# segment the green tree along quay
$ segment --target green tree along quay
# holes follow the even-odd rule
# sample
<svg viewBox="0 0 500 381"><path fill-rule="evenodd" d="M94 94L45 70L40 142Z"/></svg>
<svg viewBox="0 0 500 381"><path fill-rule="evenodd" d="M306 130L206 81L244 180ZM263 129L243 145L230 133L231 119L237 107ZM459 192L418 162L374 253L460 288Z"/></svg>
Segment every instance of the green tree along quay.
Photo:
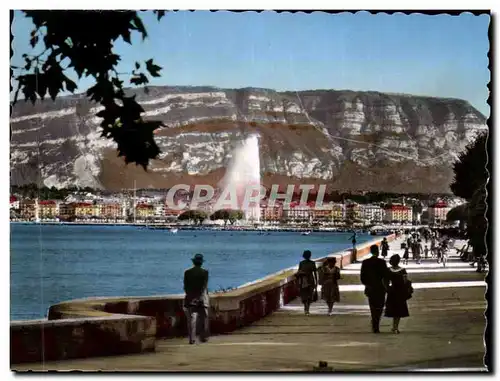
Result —
<svg viewBox="0 0 500 381"><path fill-rule="evenodd" d="M53 100L64 90L74 93L77 88L77 84L66 75L67 71L72 69L80 80L83 77L92 77L96 84L86 91L87 97L104 107L96 115L101 118L102 136L115 141L118 147L118 155L124 157L126 163L135 163L142 166L146 171L150 159L156 158L160 151L154 140L153 131L163 125L161 121L145 121L141 115L144 111L133 96L125 96L124 80L119 77L124 74L117 72L117 66L121 58L114 50L114 45L119 38L130 44L132 33L137 32L145 39L148 34L137 11L56 11L36 10L22 12L35 26L31 33L30 45L41 49L42 53L35 56L26 53L22 55L26 65L22 67L11 66L11 75L17 82L13 102L16 103L20 92L24 94L25 100L35 103L38 98L43 99L48 94ZM159 77L161 68L150 59L142 63L136 62L133 70L127 74L130 85L145 85L150 82L147 73L152 77ZM159 21L164 15L165 11L153 11Z"/></svg>
<svg viewBox="0 0 500 381"><path fill-rule="evenodd" d="M207 218L208 218L208 214L206 212L197 210L188 210L178 215L178 220L191 221L195 221L196 224L201 225L203 221Z"/></svg>
<svg viewBox="0 0 500 381"><path fill-rule="evenodd" d="M479 136L475 141L468 145L465 151L459 157L457 161L454 165L455 178L450 187L455 195L464 198L468 201L467 212L467 234L474 251L476 255L486 255L487 251L485 240L488 224L485 215L487 209L486 198L487 196L486 187L488 180L488 172L486 168L489 163L486 150L486 146L488 135L486 133Z"/></svg>
<svg viewBox="0 0 500 381"><path fill-rule="evenodd" d="M211 214L210 219L210 220L214 221L217 220L224 220L224 224L227 225L227 223L229 220L229 210L225 209L220 209L222 210L218 210Z"/></svg>
<svg viewBox="0 0 500 381"><path fill-rule="evenodd" d="M211 220L224 220L225 226L229 221L232 225L238 220L244 219L244 215L243 211L239 210L222 209L214 212L210 217Z"/></svg>

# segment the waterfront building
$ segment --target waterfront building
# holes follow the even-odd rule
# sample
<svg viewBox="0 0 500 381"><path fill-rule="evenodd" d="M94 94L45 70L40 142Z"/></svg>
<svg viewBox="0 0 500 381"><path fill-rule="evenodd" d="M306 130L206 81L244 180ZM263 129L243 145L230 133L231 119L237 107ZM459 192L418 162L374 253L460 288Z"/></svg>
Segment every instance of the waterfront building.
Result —
<svg viewBox="0 0 500 381"><path fill-rule="evenodd" d="M75 217L78 219L89 219L93 217L98 217L98 212L100 211L98 207L92 203L86 202L82 202L78 203L75 203Z"/></svg>
<svg viewBox="0 0 500 381"><path fill-rule="evenodd" d="M413 213L412 212L412 208L405 205L395 204L387 205L384 209L384 221L389 222L412 222L413 218L412 217Z"/></svg>
<svg viewBox="0 0 500 381"><path fill-rule="evenodd" d="M139 219L150 219L154 217L155 215L154 211L155 212L154 208L152 204L141 203L136 205L136 218Z"/></svg>
<svg viewBox="0 0 500 381"><path fill-rule="evenodd" d="M100 210L100 217L104 219L111 220L117 220L122 218L123 216L122 206L120 203L116 202L104 202L98 206Z"/></svg>
<svg viewBox="0 0 500 381"><path fill-rule="evenodd" d="M19 210L20 208L20 200L18 199L14 196L10 196L10 209Z"/></svg>
<svg viewBox="0 0 500 381"><path fill-rule="evenodd" d="M20 200L20 204L19 210L20 208L20 214L19 214L21 219L30 221L34 219L37 213L37 207L36 202L35 200L23 199L25 200Z"/></svg>
<svg viewBox="0 0 500 381"><path fill-rule="evenodd" d="M418 212L413 212L413 222L416 224L421 224L422 217L422 213Z"/></svg>
<svg viewBox="0 0 500 381"><path fill-rule="evenodd" d="M333 222L340 221L344 221L346 217L346 209L345 204L341 203L336 203L332 204L332 216Z"/></svg>
<svg viewBox="0 0 500 381"><path fill-rule="evenodd" d="M271 206L266 202L261 202L260 209L261 207L261 221L266 222L271 222L275 223L280 222L283 218L284 217L283 206L281 203L275 203L275 205Z"/></svg>
<svg viewBox="0 0 500 381"><path fill-rule="evenodd" d="M153 213L155 219L164 219L165 217L165 212L166 206L164 202L155 202L153 205L154 212Z"/></svg>
<svg viewBox="0 0 500 381"><path fill-rule="evenodd" d="M124 198L121 202L122 214L122 218L125 219L130 215L134 214L133 213L132 211L133 209L131 200L127 198Z"/></svg>
<svg viewBox="0 0 500 381"><path fill-rule="evenodd" d="M69 203L63 202L59 204L59 212L58 217L62 220L70 220L74 219L75 215L75 204L73 203Z"/></svg>
<svg viewBox="0 0 500 381"><path fill-rule="evenodd" d="M442 201L439 201L433 204L432 204L428 207L429 219L429 223L434 224L441 224L446 221L446 218L447 214L451 209L451 207L446 202Z"/></svg>
<svg viewBox="0 0 500 381"><path fill-rule="evenodd" d="M384 218L384 212L383 208L379 205L371 204L364 204L366 205L361 205L361 215L363 220L368 221L375 222L379 222L383 220Z"/></svg>
<svg viewBox="0 0 500 381"><path fill-rule="evenodd" d="M318 222L333 222L333 210L332 205L326 204L319 206L316 205L315 202L308 203L308 205L311 209L311 217L313 221Z"/></svg>
<svg viewBox="0 0 500 381"><path fill-rule="evenodd" d="M283 218L289 222L295 223L300 222L309 222L312 217L311 209L309 205L300 204L299 202L292 202L288 208L283 209Z"/></svg>
<svg viewBox="0 0 500 381"><path fill-rule="evenodd" d="M59 213L59 209L58 204L56 201L52 200L42 200L38 202L38 217L42 220L53 220L57 218Z"/></svg>
<svg viewBox="0 0 500 381"><path fill-rule="evenodd" d="M362 208L359 204L355 203L350 203L346 205L346 219L351 220L361 220L363 217L363 212Z"/></svg>

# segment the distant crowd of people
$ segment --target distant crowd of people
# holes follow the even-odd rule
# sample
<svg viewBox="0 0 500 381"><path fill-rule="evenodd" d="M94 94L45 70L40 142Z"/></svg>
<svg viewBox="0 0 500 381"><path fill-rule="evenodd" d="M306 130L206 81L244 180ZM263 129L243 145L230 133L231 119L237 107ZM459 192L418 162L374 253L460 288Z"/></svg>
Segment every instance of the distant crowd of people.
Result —
<svg viewBox="0 0 500 381"><path fill-rule="evenodd" d="M403 259L403 263L407 265L410 255L410 250L411 252L412 260L416 261L417 264L421 264L422 258L427 259L430 257L437 260L438 264L442 263L444 268L446 266L450 247L454 245L454 241L445 236L441 237L437 231L424 230L424 232L414 231L407 234L406 242L402 243L402 249L404 249Z"/></svg>

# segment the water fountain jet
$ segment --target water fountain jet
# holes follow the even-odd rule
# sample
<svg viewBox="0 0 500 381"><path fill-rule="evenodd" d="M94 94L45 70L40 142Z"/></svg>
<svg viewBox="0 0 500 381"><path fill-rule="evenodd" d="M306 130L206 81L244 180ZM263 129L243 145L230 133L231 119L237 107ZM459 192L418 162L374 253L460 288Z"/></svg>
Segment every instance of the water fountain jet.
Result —
<svg viewBox="0 0 500 381"><path fill-rule="evenodd" d="M259 135L253 134L247 136L233 152L232 159L228 167L224 176L219 185L224 189L229 187L235 190L238 202L238 207L244 212L245 220L249 221L260 222L260 202L252 202L244 206L245 193L247 189L256 189L251 194L252 196L260 194L260 183L261 179L260 172Z"/></svg>

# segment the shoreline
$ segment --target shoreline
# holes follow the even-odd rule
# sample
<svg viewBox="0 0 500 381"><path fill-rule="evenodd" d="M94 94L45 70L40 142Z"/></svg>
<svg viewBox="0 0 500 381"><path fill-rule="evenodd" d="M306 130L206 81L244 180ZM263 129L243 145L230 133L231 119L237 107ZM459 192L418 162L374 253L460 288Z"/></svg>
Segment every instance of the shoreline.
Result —
<svg viewBox="0 0 500 381"><path fill-rule="evenodd" d="M310 227L298 226L275 225L247 226L193 225L171 224L160 223L156 224L123 222L58 222L46 221L42 222L26 221L10 221L10 224L25 225L42 225L77 226L112 226L117 227L122 226L146 228L152 230L166 230L173 229L194 231L192 230L222 231L237 231L296 232L347 232L358 231L375 232L379 235L388 234L396 230L407 229L418 229L426 225L391 225L377 224L374 230L374 226L358 227L345 227L323 226Z"/></svg>

